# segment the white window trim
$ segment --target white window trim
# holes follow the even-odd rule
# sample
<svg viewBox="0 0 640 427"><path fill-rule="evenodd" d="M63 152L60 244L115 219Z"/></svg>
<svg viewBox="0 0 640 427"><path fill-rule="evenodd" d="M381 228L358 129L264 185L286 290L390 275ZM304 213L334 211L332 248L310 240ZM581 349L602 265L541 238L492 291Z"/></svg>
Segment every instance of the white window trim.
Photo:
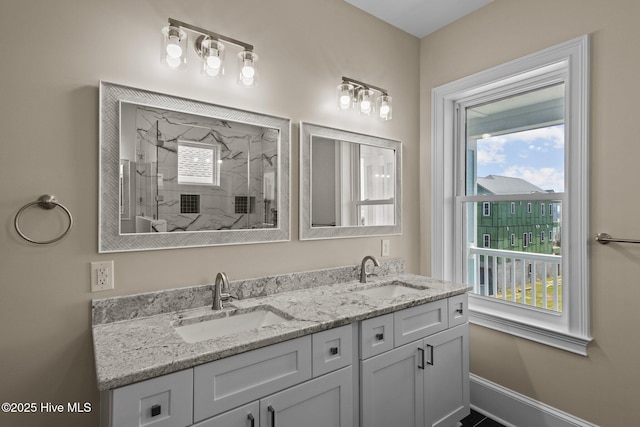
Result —
<svg viewBox="0 0 640 427"><path fill-rule="evenodd" d="M456 210L462 208L454 203L456 175L459 171L455 159L455 142L457 133L455 103L488 90L524 80L569 64L566 86L569 100L566 104L567 119L565 127L567 194L563 201L563 242L570 242L571 251L563 256L563 313L556 313L508 304L472 294L469 298L470 322L582 355L587 355L587 346L592 339L590 335L589 270L588 245L589 238L588 193L589 39L586 35L433 89L432 100L431 170L432 174L431 256L432 276L444 280L462 282L461 266L463 254L456 251Z"/></svg>

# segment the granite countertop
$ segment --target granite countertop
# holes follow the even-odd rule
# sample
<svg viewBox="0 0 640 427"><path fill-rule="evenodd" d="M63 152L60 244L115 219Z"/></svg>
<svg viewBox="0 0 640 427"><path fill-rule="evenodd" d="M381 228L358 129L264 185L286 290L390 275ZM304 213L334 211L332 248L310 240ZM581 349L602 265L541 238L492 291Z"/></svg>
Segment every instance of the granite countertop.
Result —
<svg viewBox="0 0 640 427"><path fill-rule="evenodd" d="M249 311L266 306L289 320L277 324L194 343L187 343L179 336L174 327L212 318L224 314L212 311L209 301L202 301L203 306L151 315L140 315L137 309L128 308L131 313L127 318L104 320L104 313L99 312L100 300L94 300L94 317L93 334L98 386L99 390L107 390L177 371L258 348L403 309L467 292L469 288L465 285L437 280L422 276L400 273L370 278L366 285L354 280L345 282L277 293L245 299L233 300L225 305L223 312L230 313L235 310ZM392 281L399 281L422 292L390 298L376 298L353 292L379 286ZM150 304L155 298L146 297ZM123 303L123 298L117 299L119 304Z"/></svg>

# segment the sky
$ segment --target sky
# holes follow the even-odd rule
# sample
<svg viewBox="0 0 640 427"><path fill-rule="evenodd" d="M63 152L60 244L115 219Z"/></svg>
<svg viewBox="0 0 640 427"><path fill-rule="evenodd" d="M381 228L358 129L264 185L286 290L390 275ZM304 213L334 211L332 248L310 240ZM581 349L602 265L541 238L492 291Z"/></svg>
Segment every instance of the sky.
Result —
<svg viewBox="0 0 640 427"><path fill-rule="evenodd" d="M548 127L498 136L491 136L477 140L477 177L484 177L490 175L496 175L521 178L545 190L551 190L558 192L564 192L564 125Z"/></svg>

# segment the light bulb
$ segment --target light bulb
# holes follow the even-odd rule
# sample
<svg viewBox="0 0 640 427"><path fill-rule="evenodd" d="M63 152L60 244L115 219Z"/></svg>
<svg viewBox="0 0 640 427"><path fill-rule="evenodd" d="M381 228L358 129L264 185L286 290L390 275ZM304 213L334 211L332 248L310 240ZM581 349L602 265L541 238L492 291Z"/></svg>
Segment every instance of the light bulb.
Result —
<svg viewBox="0 0 640 427"><path fill-rule="evenodd" d="M241 81L244 85L248 87L252 86L254 82L254 78L252 77L247 77L243 76L241 80Z"/></svg>
<svg viewBox="0 0 640 427"><path fill-rule="evenodd" d="M348 94L344 94L340 96L340 105L341 109L346 109L350 108L351 104L351 98Z"/></svg>
<svg viewBox="0 0 640 427"><path fill-rule="evenodd" d="M172 38L166 46L167 56L173 58L177 58L179 59L182 55L182 48L178 45L176 40L173 39Z"/></svg>
<svg viewBox="0 0 640 427"><path fill-rule="evenodd" d="M180 57L173 57L169 55L167 55L165 59L167 65L171 68L179 68L182 63Z"/></svg>
<svg viewBox="0 0 640 427"><path fill-rule="evenodd" d="M174 26L163 27L161 32L162 38L162 44L160 52L160 59L163 64L172 69L178 69L183 67L186 63L186 56L187 36L185 32L179 28Z"/></svg>
<svg viewBox="0 0 640 427"><path fill-rule="evenodd" d="M238 66L237 81L241 86L249 88L257 86L259 82L258 55L257 55L251 51L245 51L238 53Z"/></svg>
<svg viewBox="0 0 640 427"><path fill-rule="evenodd" d="M363 100L361 103L361 111L364 113L369 113L371 110L371 102L368 100Z"/></svg>
<svg viewBox="0 0 640 427"><path fill-rule="evenodd" d="M222 62L218 56L217 56L212 55L207 57L207 66L211 68L216 69L220 68Z"/></svg>
<svg viewBox="0 0 640 427"><path fill-rule="evenodd" d="M378 117L383 120L390 120L392 117L392 100L390 96L383 94L377 98L376 103L376 108L378 112Z"/></svg>
<svg viewBox="0 0 640 427"><path fill-rule="evenodd" d="M246 61L244 66L242 68L242 74L243 78L249 79L253 80L253 78L255 74L255 70L252 65L251 61Z"/></svg>

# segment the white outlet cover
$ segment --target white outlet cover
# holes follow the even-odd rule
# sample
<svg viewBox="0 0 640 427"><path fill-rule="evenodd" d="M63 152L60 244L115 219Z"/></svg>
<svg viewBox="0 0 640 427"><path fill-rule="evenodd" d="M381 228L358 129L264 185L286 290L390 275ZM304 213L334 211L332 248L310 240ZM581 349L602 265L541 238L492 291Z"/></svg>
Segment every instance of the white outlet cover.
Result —
<svg viewBox="0 0 640 427"><path fill-rule="evenodd" d="M96 292L114 289L114 261L101 261L99 262L91 262L91 292Z"/></svg>
<svg viewBox="0 0 640 427"><path fill-rule="evenodd" d="M383 239L381 242L381 256L386 257L386 256L390 256L391 252L390 245L390 240L386 239Z"/></svg>

